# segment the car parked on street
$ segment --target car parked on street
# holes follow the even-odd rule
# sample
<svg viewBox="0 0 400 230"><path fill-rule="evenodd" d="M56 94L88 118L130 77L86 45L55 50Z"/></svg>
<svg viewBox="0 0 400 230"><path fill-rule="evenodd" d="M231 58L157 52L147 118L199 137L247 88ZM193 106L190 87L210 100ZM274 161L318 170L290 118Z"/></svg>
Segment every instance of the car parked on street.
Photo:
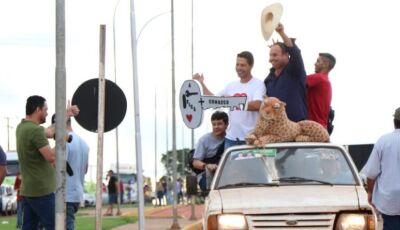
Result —
<svg viewBox="0 0 400 230"><path fill-rule="evenodd" d="M377 216L373 207L368 203L367 194L357 170L349 154L342 146L328 143L279 143L269 144L262 148L246 145L232 147L226 150L213 177L209 193L205 201L203 217L203 229L297 229L324 229L347 230L353 229L368 230L376 229L377 223Z"/></svg>
<svg viewBox="0 0 400 230"><path fill-rule="evenodd" d="M17 205L16 194L14 191L12 186L6 185L1 185L0 188L0 207L1 215L11 215L16 213L17 209Z"/></svg>

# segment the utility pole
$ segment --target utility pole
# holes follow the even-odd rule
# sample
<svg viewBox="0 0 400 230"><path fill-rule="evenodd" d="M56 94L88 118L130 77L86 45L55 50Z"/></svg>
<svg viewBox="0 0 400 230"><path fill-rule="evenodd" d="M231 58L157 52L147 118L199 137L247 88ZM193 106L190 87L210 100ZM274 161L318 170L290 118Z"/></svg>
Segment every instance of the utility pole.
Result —
<svg viewBox="0 0 400 230"><path fill-rule="evenodd" d="M6 117L5 119L7 120L7 127L6 125L7 129L7 151L10 151L10 129L14 128L11 126L10 125L10 117Z"/></svg>

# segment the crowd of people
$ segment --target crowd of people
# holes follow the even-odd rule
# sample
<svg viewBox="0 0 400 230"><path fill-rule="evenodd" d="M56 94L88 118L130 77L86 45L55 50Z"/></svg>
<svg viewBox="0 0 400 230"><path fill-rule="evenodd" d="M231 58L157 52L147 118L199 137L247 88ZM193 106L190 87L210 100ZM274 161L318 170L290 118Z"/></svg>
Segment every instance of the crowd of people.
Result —
<svg viewBox="0 0 400 230"><path fill-rule="evenodd" d="M224 148L245 143L245 136L254 129L262 101L265 96L276 97L286 103L286 112L289 119L295 122L308 119L319 123L327 129L328 118L332 96L332 89L328 75L337 62L334 56L328 53L320 53L315 64L315 73L307 76L301 52L294 39L290 38L285 32L283 24L279 23L275 29L284 42L275 42L270 46L269 61L272 66L266 78L262 81L254 77L251 72L254 62L252 52L244 51L237 55L236 64L236 70L239 80L228 83L219 93L213 94L204 82L204 75L197 73L193 75L193 79L198 81L202 86L204 95L231 96L247 96L247 101L244 111L238 110L230 110L228 115L223 112L216 112L212 115L211 120L213 130L200 138L195 149L193 167L198 170L197 175L200 188L206 191L206 171L213 173L217 167L218 161L209 162L216 157L219 143L224 142Z"/></svg>
<svg viewBox="0 0 400 230"><path fill-rule="evenodd" d="M198 140L194 156L193 167L201 172L196 172L199 186L204 192L207 188L204 175L210 170L211 174L217 168L218 162L208 163L208 160L216 156L218 143L224 141L225 148L234 145L243 144L245 135L254 128L257 115L263 96L276 97L286 103L286 111L289 119L296 122L307 119L317 122L327 129L332 97L332 89L328 73L335 67L336 61L335 57L329 53L319 53L315 66L315 74L306 75L304 64L300 49L296 45L295 40L286 35L283 24L279 23L275 30L284 42L275 42L270 46L269 61L272 67L263 84L257 79L252 76L251 72L254 62L252 54L247 51L242 52L237 55L236 70L239 80L227 84L223 90L215 95L224 96L247 96L248 103L244 111L234 110L229 110L229 127L227 120L222 119L218 124L213 113L211 120L213 129L211 133L207 133ZM394 113L394 123L395 131L381 137L375 145L367 163L362 172L367 176L368 198L371 204L375 206L382 215L384 220L384 229L400 229L400 183L393 183L400 174L400 107ZM199 81L202 86L205 95L214 95L207 87L202 74L194 74L193 79Z"/></svg>
<svg viewBox="0 0 400 230"><path fill-rule="evenodd" d="M20 175L16 180L14 186L18 193L18 213L17 228L26 229L36 229L40 228L49 229L55 229L55 192L56 188L55 167L55 149L50 147L48 138L55 138L55 122L56 116L53 115L52 123L49 127L45 128L40 125L46 122L48 106L45 98L41 96L35 95L28 97L26 104L26 116L16 128L16 142L20 171ZM70 117L78 114L80 109L76 106L68 105L67 109L66 132L65 136L66 144L67 164L66 191L65 196L67 212L66 215L66 230L74 229L75 214L83 197L84 189L84 177L87 171L88 163L88 156L89 148L85 141L76 134L72 129Z"/></svg>
<svg viewBox="0 0 400 230"><path fill-rule="evenodd" d="M173 203L173 191L175 191L177 195L177 204L185 203L184 202L184 198L183 185L184 183L182 178L177 178L177 180L175 185L174 187L173 180L169 177L165 177L160 178L160 180L156 182L156 188L155 193L156 197L155 201L155 205L160 206L165 205L169 205Z"/></svg>
<svg viewBox="0 0 400 230"><path fill-rule="evenodd" d="M218 154L221 144L224 148L245 143L245 136L254 129L259 110L264 96L276 97L285 102L288 118L293 121L299 121L307 119L316 121L326 128L332 96L332 91L329 74L336 64L336 58L330 53L320 53L315 64L315 72L307 77L300 49L293 39L286 35L283 24L279 23L275 30L280 36L283 42L275 42L270 46L269 59L272 67L263 82L251 74L254 63L253 55L247 51L239 53L236 60L236 70L239 80L229 82L219 93L213 94L206 85L202 74L194 74L193 79L198 80L202 86L205 95L230 96L247 96L247 102L244 110L231 110L227 113L218 111L211 115L212 132L205 134L198 141L194 155L193 167L199 170L197 177L201 190L207 190L207 172L212 173L218 168ZM16 128L16 142L21 174L16 181L15 187L19 195L19 211L17 228L26 229L37 229L40 225L49 230L55 229L55 192L56 188L55 169L55 149L50 147L48 139L55 137L54 124L47 128L40 126L46 122L48 106L45 98L35 95L28 98L26 102L26 116ZM376 144L366 165L363 170L368 179L368 199L383 215L385 229L400 229L400 184L395 182L400 172L400 108L395 111L394 120L395 131L380 138ZM67 110L67 134L70 141L66 143L67 159L70 169L66 184L67 229L74 229L74 216L78 209L83 196L83 188L84 176L87 171L89 147L72 129L70 117L79 113L79 108L68 105ZM163 177L156 184L157 205L172 204L172 190L178 194L178 203L183 201L183 181L179 178L174 186L170 178ZM105 215L113 215L113 206L117 201L118 191L122 189L112 170L108 172L109 181L108 185L109 205ZM0 185L6 174L6 156L0 145Z"/></svg>

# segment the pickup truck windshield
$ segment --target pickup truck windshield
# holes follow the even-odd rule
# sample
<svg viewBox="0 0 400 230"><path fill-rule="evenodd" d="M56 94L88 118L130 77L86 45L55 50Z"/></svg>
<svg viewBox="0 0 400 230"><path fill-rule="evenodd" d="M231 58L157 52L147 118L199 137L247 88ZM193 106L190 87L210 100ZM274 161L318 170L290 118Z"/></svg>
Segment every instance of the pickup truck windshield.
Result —
<svg viewBox="0 0 400 230"><path fill-rule="evenodd" d="M330 147L289 147L285 148L266 148L262 149L250 148L238 150L231 150L220 166L221 168L216 179L216 188L231 187L235 186L240 187L244 184L265 185L293 186L309 184L312 185L318 184L337 185L355 185L356 181L352 169L344 155L341 149Z"/></svg>

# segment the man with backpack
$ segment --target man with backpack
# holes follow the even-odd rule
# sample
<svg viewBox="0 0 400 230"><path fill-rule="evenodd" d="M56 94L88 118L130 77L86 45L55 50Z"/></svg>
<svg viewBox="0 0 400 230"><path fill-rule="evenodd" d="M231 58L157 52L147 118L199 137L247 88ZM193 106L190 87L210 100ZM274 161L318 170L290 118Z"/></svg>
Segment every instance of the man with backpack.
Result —
<svg viewBox="0 0 400 230"><path fill-rule="evenodd" d="M331 84L329 79L329 75L330 71L335 67L336 61L335 57L329 53L320 53L315 64L315 73L307 76L306 80L307 92L308 119L315 121L319 123L328 130L329 134L331 134L333 129L332 120L333 122L334 112L330 106L332 97L332 89Z"/></svg>
<svg viewBox="0 0 400 230"><path fill-rule="evenodd" d="M226 130L228 126L229 122L228 116L225 112L217 111L212 114L211 118L212 128L212 132L208 133L204 135L199 139L196 147L194 151L192 166L193 171L197 174L197 178L200 188L203 192L207 190L206 169L212 173L217 169L219 161L224 150L224 141Z"/></svg>

